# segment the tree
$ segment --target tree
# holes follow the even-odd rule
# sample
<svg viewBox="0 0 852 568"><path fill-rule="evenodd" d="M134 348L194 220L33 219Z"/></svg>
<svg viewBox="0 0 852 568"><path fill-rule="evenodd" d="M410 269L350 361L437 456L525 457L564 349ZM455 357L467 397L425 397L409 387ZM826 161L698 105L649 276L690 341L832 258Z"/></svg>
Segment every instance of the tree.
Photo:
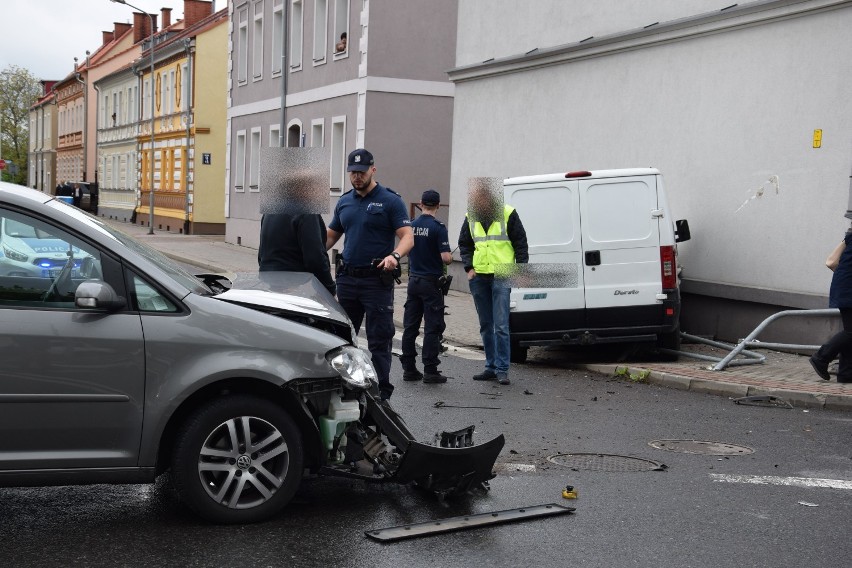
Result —
<svg viewBox="0 0 852 568"><path fill-rule="evenodd" d="M23 185L27 184L29 140L29 110L42 94L40 81L27 70L14 65L9 65L0 72L0 154L5 161L14 163L17 167L17 174L11 175L7 169L2 172L2 179Z"/></svg>

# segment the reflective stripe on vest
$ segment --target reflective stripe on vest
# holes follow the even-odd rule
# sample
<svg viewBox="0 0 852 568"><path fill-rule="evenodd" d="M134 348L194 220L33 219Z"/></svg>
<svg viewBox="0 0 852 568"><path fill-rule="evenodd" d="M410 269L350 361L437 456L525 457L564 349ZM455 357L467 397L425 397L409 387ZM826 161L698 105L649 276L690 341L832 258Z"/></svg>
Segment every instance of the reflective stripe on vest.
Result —
<svg viewBox="0 0 852 568"><path fill-rule="evenodd" d="M499 265L513 264L515 260L514 250L507 232L508 219L515 208L505 205L503 218L498 221L492 222L487 232L479 221L470 221L471 216L467 215L471 234L475 247L473 258L473 268L477 273L488 274L494 274Z"/></svg>

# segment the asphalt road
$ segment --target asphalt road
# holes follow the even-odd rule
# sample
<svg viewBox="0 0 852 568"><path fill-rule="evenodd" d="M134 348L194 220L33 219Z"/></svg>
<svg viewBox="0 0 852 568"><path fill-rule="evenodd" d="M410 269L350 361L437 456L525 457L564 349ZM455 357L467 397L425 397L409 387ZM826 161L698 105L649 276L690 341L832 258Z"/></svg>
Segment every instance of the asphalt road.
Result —
<svg viewBox="0 0 852 568"><path fill-rule="evenodd" d="M507 440L489 493L443 504L411 488L320 478L307 479L285 514L269 522L250 526L216 526L199 522L182 507L163 478L155 485L0 489L0 566L368 566L372 567L561 566L707 566L840 567L849 565L852 510L852 420L847 413L740 406L725 398L674 390L569 369L557 355L540 363L513 367L509 388L468 379L481 368L480 354L461 351L444 358L443 371L457 378L442 386L398 382L393 402L418 438L429 441L437 430L476 425L479 442L504 432ZM575 514L384 544L366 539L363 531L478 512L489 512L553 502L576 507ZM744 448L742 454L723 456L666 451L648 445L655 440L690 440L716 442ZM576 468L578 456L548 460L552 455L592 453L588 463ZM569 483L580 492L576 500L563 500L560 490ZM626 471L656 464L667 466L659 471ZM586 470L594 464L604 471Z"/></svg>

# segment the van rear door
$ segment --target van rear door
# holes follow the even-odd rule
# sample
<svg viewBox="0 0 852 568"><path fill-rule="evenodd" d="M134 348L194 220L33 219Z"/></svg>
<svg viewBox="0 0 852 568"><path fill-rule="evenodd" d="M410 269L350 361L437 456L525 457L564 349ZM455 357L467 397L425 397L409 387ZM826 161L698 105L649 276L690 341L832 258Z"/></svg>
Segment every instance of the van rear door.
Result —
<svg viewBox="0 0 852 568"><path fill-rule="evenodd" d="M658 206L656 182L656 175L579 180L582 226L583 272L586 290L587 323L592 327L650 324L661 317L661 302L657 297L661 292L660 251L660 211Z"/></svg>
<svg viewBox="0 0 852 568"><path fill-rule="evenodd" d="M529 288L512 288L511 297L512 313L535 312L559 312L561 329L582 325L585 305L584 276L581 246L580 201L578 181L560 181L505 186L505 198L507 203L516 208L526 231L529 248L529 262L533 265L525 268L531 275ZM520 331L521 321L526 318L513 318L513 332Z"/></svg>

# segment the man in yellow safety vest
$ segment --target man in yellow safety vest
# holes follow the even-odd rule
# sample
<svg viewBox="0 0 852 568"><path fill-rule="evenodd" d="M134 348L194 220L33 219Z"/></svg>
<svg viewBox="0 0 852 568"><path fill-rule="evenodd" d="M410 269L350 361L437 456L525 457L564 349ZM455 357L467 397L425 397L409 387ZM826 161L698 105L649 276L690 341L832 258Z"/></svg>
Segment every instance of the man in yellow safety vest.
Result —
<svg viewBox="0 0 852 568"><path fill-rule="evenodd" d="M472 178L470 184L468 211L458 239L459 248L480 323L480 332L486 357L485 368L483 372L473 376L473 380L497 380L500 385L510 385L508 374L510 358L509 309L511 287L508 277L511 273L511 265L528 262L528 247L526 233L516 210L511 206L503 205L501 180L488 178Z"/></svg>

